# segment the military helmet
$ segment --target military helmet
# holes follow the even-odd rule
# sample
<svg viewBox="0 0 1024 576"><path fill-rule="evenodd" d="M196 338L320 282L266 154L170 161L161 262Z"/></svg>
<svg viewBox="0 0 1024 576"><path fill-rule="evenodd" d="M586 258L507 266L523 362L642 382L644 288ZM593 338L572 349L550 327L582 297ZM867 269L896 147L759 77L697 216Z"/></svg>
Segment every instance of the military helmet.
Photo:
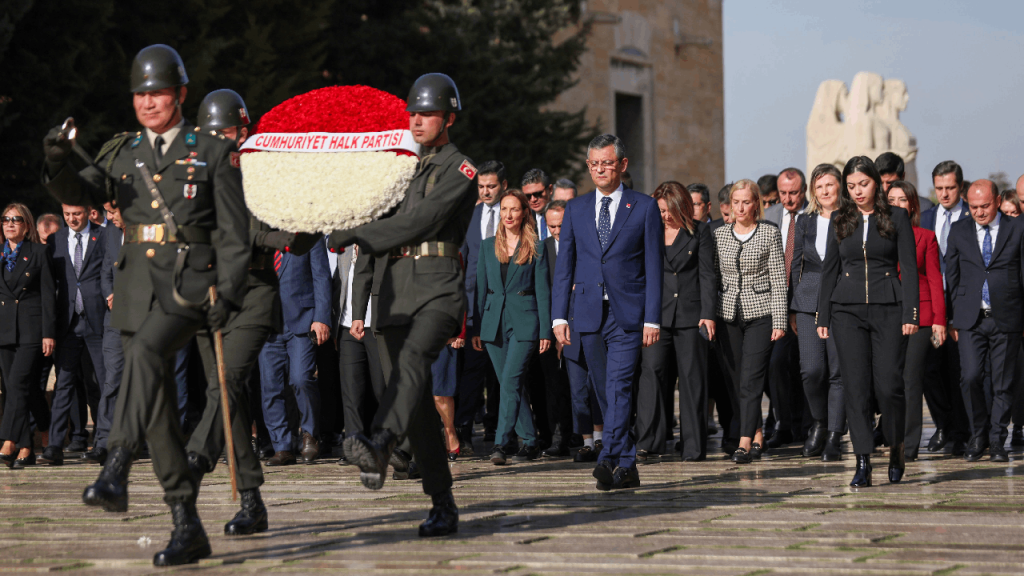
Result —
<svg viewBox="0 0 1024 576"><path fill-rule="evenodd" d="M247 126L251 123L245 102L237 92L229 89L220 89L209 93L202 101L199 107L197 123L200 128L205 131Z"/></svg>
<svg viewBox="0 0 1024 576"><path fill-rule="evenodd" d="M189 82L182 59L176 51L169 46L161 44L155 44L142 49L136 56L132 64L131 77L131 92L146 92L184 85Z"/></svg>
<svg viewBox="0 0 1024 576"><path fill-rule="evenodd" d="M407 112L441 111L452 112L461 111L461 99L454 81L447 75L440 73L429 73L419 77L412 86L407 101Z"/></svg>

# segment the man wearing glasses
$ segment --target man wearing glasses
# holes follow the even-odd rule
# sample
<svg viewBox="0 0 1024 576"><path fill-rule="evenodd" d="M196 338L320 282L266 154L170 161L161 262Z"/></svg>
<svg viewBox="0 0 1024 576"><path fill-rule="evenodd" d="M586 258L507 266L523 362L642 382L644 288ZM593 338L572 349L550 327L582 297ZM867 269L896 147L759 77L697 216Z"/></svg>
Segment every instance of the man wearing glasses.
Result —
<svg viewBox="0 0 1024 576"><path fill-rule="evenodd" d="M536 222L539 240L544 240L550 235L543 214L551 198L552 188L550 177L541 169L534 168L527 171L522 178L521 185L521 190L527 197Z"/></svg>

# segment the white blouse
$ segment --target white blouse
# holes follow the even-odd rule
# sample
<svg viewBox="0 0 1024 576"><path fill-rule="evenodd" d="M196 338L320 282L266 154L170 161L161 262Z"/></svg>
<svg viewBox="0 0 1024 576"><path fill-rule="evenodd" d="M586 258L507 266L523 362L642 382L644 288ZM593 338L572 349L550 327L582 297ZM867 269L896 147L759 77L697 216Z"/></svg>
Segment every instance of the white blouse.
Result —
<svg viewBox="0 0 1024 576"><path fill-rule="evenodd" d="M817 228L815 244L815 248L821 260L824 261L828 239L827 235L830 218L825 217L818 215L817 220Z"/></svg>

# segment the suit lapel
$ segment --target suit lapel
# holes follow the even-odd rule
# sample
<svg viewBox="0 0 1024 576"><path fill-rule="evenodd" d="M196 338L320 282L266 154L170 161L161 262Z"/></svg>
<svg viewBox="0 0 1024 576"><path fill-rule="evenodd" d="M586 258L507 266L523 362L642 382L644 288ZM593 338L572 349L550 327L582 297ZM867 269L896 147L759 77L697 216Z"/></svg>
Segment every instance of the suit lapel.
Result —
<svg viewBox="0 0 1024 576"><path fill-rule="evenodd" d="M684 251L695 239L693 235L681 228L679 232L671 245L666 247L666 256L669 262L675 262L676 257Z"/></svg>
<svg viewBox="0 0 1024 576"><path fill-rule="evenodd" d="M633 196L634 192L632 190L624 188L623 193L616 211L615 218L609 237L608 245L604 249L605 253L614 241L618 233L622 228L632 209L634 202Z"/></svg>
<svg viewBox="0 0 1024 576"><path fill-rule="evenodd" d="M16 264L11 274L12 284L8 286L12 291L16 290L19 280L23 276L24 269L28 267L28 260L32 248L29 247L31 243L27 241L25 241L17 257Z"/></svg>
<svg viewBox="0 0 1024 576"><path fill-rule="evenodd" d="M508 288L512 283L521 266L517 264L515 260L518 258L518 252L522 245L521 240L516 249L514 254L510 259L509 265L504 285L504 290L507 295Z"/></svg>
<svg viewBox="0 0 1024 576"><path fill-rule="evenodd" d="M993 250L992 258L990 263L994 263L996 259L1007 242L1008 237L1010 236L1009 231L1011 224L1011 219L1009 218L1000 216L999 232L996 239L996 243Z"/></svg>

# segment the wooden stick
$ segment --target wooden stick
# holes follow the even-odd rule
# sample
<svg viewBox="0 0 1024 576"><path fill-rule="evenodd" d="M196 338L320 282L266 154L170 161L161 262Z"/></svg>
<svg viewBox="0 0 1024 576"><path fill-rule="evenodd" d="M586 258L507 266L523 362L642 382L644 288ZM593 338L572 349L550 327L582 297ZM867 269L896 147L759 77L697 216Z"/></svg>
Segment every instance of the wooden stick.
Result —
<svg viewBox="0 0 1024 576"><path fill-rule="evenodd" d="M236 462L232 430L229 397L226 381L223 348L223 333L218 330L213 333L215 354L219 384L221 395L222 415L226 444L225 449L227 456L231 486L232 501L237 500ZM216 286L211 286L209 290L211 307L215 304L217 298Z"/></svg>

